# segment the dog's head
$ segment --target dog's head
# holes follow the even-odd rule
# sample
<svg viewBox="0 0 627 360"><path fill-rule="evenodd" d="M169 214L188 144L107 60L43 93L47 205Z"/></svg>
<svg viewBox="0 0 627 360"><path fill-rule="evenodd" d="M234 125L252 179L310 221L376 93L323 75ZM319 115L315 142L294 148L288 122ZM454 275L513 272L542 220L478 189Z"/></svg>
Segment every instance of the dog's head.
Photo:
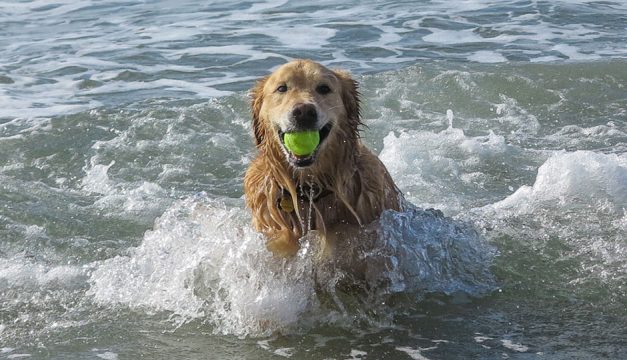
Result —
<svg viewBox="0 0 627 360"><path fill-rule="evenodd" d="M275 72L259 81L252 92L253 127L256 143L259 148L281 152L291 166L297 169L309 167L315 164L318 156L326 152L337 151L338 146L350 147L354 145L358 135L360 120L357 84L349 75L341 71L333 71L317 63L307 60L295 60L280 67ZM296 155L285 146L285 134L300 131L319 131L320 142L313 153L303 156Z"/></svg>

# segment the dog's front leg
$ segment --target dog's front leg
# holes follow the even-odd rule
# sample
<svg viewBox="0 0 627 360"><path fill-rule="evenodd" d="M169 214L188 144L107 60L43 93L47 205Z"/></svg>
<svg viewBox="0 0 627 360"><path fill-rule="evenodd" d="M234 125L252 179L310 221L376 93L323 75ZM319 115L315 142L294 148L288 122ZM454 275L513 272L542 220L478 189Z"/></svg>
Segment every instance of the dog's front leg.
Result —
<svg viewBox="0 0 627 360"><path fill-rule="evenodd" d="M266 235L268 239L266 245L268 249L278 256L285 257L290 257L296 254L299 249L299 243L300 233L296 233L289 229L281 229L279 230L274 230L266 232L265 236Z"/></svg>

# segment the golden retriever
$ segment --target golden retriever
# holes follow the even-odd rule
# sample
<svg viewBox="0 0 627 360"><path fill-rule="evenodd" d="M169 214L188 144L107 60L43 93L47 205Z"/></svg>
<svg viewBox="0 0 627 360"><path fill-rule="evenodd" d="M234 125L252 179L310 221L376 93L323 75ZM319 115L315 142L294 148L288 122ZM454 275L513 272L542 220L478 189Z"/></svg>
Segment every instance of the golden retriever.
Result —
<svg viewBox="0 0 627 360"><path fill-rule="evenodd" d="M346 72L329 69L311 60L296 60L283 65L270 75L258 81L252 92L252 106L253 128L258 154L247 170L244 180L246 204L252 211L254 228L267 236L267 247L277 255L288 256L295 254L299 248L299 239L310 230L317 230L323 239L328 240L346 229L364 226L377 219L385 209L399 210L402 196L382 162L361 143L359 133L361 124L358 85ZM320 143L312 155L298 156L289 151L284 143L284 134L295 131L319 131Z"/></svg>

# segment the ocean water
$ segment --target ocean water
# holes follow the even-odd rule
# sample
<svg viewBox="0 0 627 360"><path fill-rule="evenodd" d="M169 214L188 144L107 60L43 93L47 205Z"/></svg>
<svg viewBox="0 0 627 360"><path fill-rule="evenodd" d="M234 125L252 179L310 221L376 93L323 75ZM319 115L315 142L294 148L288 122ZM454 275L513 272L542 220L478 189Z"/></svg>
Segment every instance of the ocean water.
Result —
<svg viewBox="0 0 627 360"><path fill-rule="evenodd" d="M0 358L94 359L626 359L627 352L627 4L623 1L287 1L116 1L33 0L0 2ZM256 152L252 144L248 90L255 80L292 58L311 58L328 66L350 70L361 85L364 121L363 140L383 161L408 201L404 212L388 212L345 243L341 259L321 259L315 233L302 239L302 249L294 259L278 260L265 250L263 237L252 229L242 190L243 173Z"/></svg>

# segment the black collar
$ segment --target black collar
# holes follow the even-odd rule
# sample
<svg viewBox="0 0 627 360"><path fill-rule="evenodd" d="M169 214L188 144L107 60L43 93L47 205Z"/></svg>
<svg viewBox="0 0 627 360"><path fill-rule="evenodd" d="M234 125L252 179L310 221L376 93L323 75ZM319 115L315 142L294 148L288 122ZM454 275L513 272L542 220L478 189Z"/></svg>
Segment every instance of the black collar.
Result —
<svg viewBox="0 0 627 360"><path fill-rule="evenodd" d="M297 187L298 191L299 200L315 202L324 197L332 194L332 191L327 188L323 188L316 184L307 184L303 185L300 185Z"/></svg>
<svg viewBox="0 0 627 360"><path fill-rule="evenodd" d="M299 201L306 202L315 202L322 198L328 196L334 192L326 188L323 188L316 184L306 184L304 185L297 185L297 194ZM292 197L287 189L283 189L283 197Z"/></svg>
<svg viewBox="0 0 627 360"><path fill-rule="evenodd" d="M300 185L297 186L297 194L299 203L315 203L320 199L333 193L331 190L321 187L315 184L311 185L307 184L309 185L304 186ZM291 195L287 189L283 189L282 196L277 199L277 206L283 211L287 213L292 213L294 210L294 208Z"/></svg>

